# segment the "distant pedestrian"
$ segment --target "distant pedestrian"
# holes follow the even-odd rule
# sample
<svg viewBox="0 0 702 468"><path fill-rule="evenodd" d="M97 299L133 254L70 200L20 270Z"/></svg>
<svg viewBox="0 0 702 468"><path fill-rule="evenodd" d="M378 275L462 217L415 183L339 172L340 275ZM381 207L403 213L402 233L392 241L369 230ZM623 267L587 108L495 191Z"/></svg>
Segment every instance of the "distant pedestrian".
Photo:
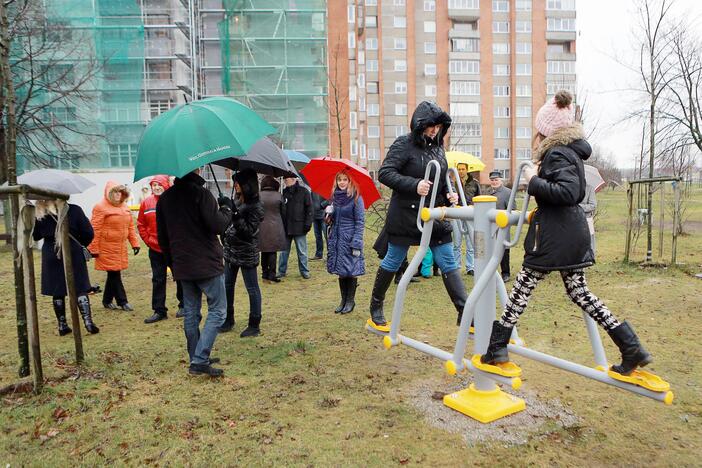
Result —
<svg viewBox="0 0 702 468"><path fill-rule="evenodd" d="M259 229L264 216L264 210L259 198L259 189L257 173L249 168L236 173L233 179L236 196L234 212L230 226L226 229L223 239L225 266L225 287L227 299L226 319L220 328L220 332L229 332L235 324L234 310L235 284L240 269L249 298L250 309L247 328L242 331L240 337L258 336L260 332L260 324L262 316L262 299L257 276L257 268L260 256L259 235Z"/></svg>
<svg viewBox="0 0 702 468"><path fill-rule="evenodd" d="M357 277L365 274L365 264L363 250L363 241L365 210L363 199L359 194L353 181L347 172L343 171L336 174L334 188L331 195L332 204L326 208L329 227L327 255L327 271L332 274L338 275L341 301L335 312L342 314L350 313L355 308L355 295L358 282Z"/></svg>
<svg viewBox="0 0 702 468"><path fill-rule="evenodd" d="M137 228L142 239L149 249L148 253L152 272L152 305L153 315L143 321L148 324L166 319L168 309L166 305L167 279L168 266L158 242L156 216L156 206L160 196L171 186L168 177L163 175L157 175L151 179L150 184L152 195L144 199L140 205L139 213L137 219ZM176 281L176 293L179 311L182 307L182 291L180 283Z"/></svg>
<svg viewBox="0 0 702 468"><path fill-rule="evenodd" d="M313 224L315 240L315 254L312 260L318 260L323 258L324 246L327 240L327 231L324 220L325 218L325 210L328 205L329 207L329 202L319 194L313 192L311 195L312 196L313 216Z"/></svg>
<svg viewBox="0 0 702 468"><path fill-rule="evenodd" d="M585 192L585 196L580 204L580 206L584 211L587 223L591 241L591 246L593 253L593 257L595 254L595 236L594 217L597 207L597 203L595 191L595 187L589 184L586 184Z"/></svg>
<svg viewBox="0 0 702 468"><path fill-rule="evenodd" d="M489 173L490 185L491 187L488 193L496 197L497 199L496 208L502 210L506 210L511 194L511 190L504 185L500 171L495 170ZM501 269L501 275L503 282L508 282L510 279L510 249L505 249L500 265ZM507 240L510 239L508 231Z"/></svg>
<svg viewBox="0 0 702 468"><path fill-rule="evenodd" d="M92 212L91 221L95 235L93 240L88 248L95 258L95 270L107 271L107 278L103 294L103 306L108 309L113 310L121 309L125 311L134 311L133 307L129 304L126 292L121 277L121 271L128 269L128 254L126 246L127 240L131 246L133 254L137 255L140 250L140 244L134 228L134 220L130 210L126 203L129 197L129 192L126 186L113 181L108 181L105 187L103 199L95 205Z"/></svg>
<svg viewBox="0 0 702 468"><path fill-rule="evenodd" d="M223 370L210 366L216 361L209 357L226 312L226 297L224 281L223 249L218 238L231 223L233 202L225 196L216 201L210 192L204 187L205 181L196 170L180 178L176 178L173 186L161 196L157 204L157 222L158 242L176 280L182 281L185 314L183 322L190 362L189 373L195 375L221 376ZM201 333L199 326L202 319L201 304L203 292L207 298L208 314Z"/></svg>
<svg viewBox="0 0 702 468"><path fill-rule="evenodd" d="M58 212L56 202L40 200L36 205L36 213L37 221L34 228L33 237L35 241L44 240L42 251L41 294L52 297L52 303L58 324L58 330L60 337L73 332L66 321L66 298L67 294L65 274L59 248L56 244L56 231ZM69 233L69 239L74 282L77 298L77 303L87 331L92 334L99 333L99 329L92 320L91 308L88 296L91 288L85 255L82 250L89 245L93 239L94 233L92 226L81 208L77 205L69 204L67 218Z"/></svg>
<svg viewBox="0 0 702 468"><path fill-rule="evenodd" d="M283 200L282 196L279 192L280 184L274 177L267 175L262 179L260 184L261 188L259 195L260 200L263 206L264 214L263 220L260 226L260 232L259 236L260 240L262 275L263 282L273 283L281 282L276 273L277 261L277 252L285 250L287 246L287 240L282 217L283 207Z"/></svg>
<svg viewBox="0 0 702 468"><path fill-rule="evenodd" d="M465 258L466 274L470 275L474 275L474 258L473 235L473 222L469 221L465 223L468 230L466 234L458 237L454 236L453 242L454 250L454 254L460 269L464 263L461 250L464 239L466 244L466 253ZM469 173L467 164L461 163L457 163L457 170L459 174L460 182L463 186L464 193L466 201L469 206L473 204L473 197L480 195L479 172L477 171ZM458 204L460 205L461 201L460 198Z"/></svg>
<svg viewBox="0 0 702 468"><path fill-rule="evenodd" d="M306 235L311 230L313 215L312 204L310 191L298 183L298 178L284 178L286 187L283 191L283 218L286 234L286 247L280 254L278 269L278 277L285 277L292 243L294 241L296 249L300 274L305 279L310 279L310 274L308 263L308 251Z"/></svg>

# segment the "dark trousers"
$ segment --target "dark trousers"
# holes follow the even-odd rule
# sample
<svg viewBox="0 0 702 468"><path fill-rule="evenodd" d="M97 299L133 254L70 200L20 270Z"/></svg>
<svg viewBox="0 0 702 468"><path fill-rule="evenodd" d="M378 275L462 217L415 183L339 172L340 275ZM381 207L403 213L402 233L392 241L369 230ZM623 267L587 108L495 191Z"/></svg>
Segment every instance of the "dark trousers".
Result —
<svg viewBox="0 0 702 468"><path fill-rule="evenodd" d="M225 265L225 290L227 302L227 314L226 321L230 323L234 321L234 303L235 285L239 270L241 270L247 292L249 296L250 307L249 320L249 326L258 328L261 320L261 310L262 298L260 289L258 284L257 271L257 267L241 267L227 263Z"/></svg>
<svg viewBox="0 0 702 468"><path fill-rule="evenodd" d="M314 256L319 258L323 257L323 252L324 244L327 239L327 231L326 226L323 219L314 219L313 224L315 239L315 247L316 247Z"/></svg>
<svg viewBox="0 0 702 468"><path fill-rule="evenodd" d="M261 252L261 258L262 278L271 280L275 279L276 274L277 262L277 252Z"/></svg>
<svg viewBox="0 0 702 468"><path fill-rule="evenodd" d="M105 285L103 296L103 304L111 304L114 298L118 306L122 306L128 302L126 292L123 285L121 277L121 271L107 271L107 279Z"/></svg>
<svg viewBox="0 0 702 468"><path fill-rule="evenodd" d="M167 279L167 267L166 260L163 254L152 249L149 249L149 257L152 273L152 310L157 313L165 315L168 309L166 305ZM183 294L180 282L176 282L176 294L178 301L178 307L182 309L183 299Z"/></svg>
<svg viewBox="0 0 702 468"><path fill-rule="evenodd" d="M510 251L509 249L505 249L500 265L502 275L510 275Z"/></svg>

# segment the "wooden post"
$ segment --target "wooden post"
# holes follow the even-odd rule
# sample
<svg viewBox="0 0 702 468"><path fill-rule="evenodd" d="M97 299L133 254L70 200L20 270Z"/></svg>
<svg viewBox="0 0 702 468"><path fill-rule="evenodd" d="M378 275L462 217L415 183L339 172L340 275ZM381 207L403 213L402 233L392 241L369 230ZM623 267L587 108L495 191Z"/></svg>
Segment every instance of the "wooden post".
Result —
<svg viewBox="0 0 702 468"><path fill-rule="evenodd" d="M41 358L36 295L33 256L31 245L31 239L34 222L34 206L25 206L25 200L24 196L18 196L18 202L22 205L20 215L22 219L24 244L22 248L21 256L23 265L23 280L26 306L29 313L27 315L29 336L29 344L31 351L31 359L33 371L33 377L34 393L39 395L43 386L43 374Z"/></svg>
<svg viewBox="0 0 702 468"><path fill-rule="evenodd" d="M630 248L631 242L632 221L633 203L633 185L630 183L628 183L627 191L628 209L627 231L624 258L624 263L629 263Z"/></svg>
<svg viewBox="0 0 702 468"><path fill-rule="evenodd" d="M660 186L660 203L659 226L659 241L658 252L659 258L662 263L663 259L663 248L664 226L665 198L665 183L661 181Z"/></svg>
<svg viewBox="0 0 702 468"><path fill-rule="evenodd" d="M19 214L18 201L19 194L12 194L10 197L11 210L8 214L11 220L11 232L14 274L14 283L16 310L16 319L18 351L20 359L18 373L19 377L25 377L30 375L30 365L26 310L23 267L21 260L21 255L17 243L17 222Z"/></svg>
<svg viewBox="0 0 702 468"><path fill-rule="evenodd" d="M77 364L82 364L84 357L82 342L81 327L81 322L79 317L73 270L69 232L68 219L68 202L57 201L59 214L58 219L61 224L60 228L61 236L61 254L62 256L68 296L68 302L71 314L73 333L75 345L76 361Z"/></svg>
<svg viewBox="0 0 702 468"><path fill-rule="evenodd" d="M673 182L674 194L674 214L673 227L672 246L671 261L671 265L675 266L676 264L677 241L678 233L680 230L678 224L681 223L681 217L679 212L680 208L680 181L675 181L677 182Z"/></svg>

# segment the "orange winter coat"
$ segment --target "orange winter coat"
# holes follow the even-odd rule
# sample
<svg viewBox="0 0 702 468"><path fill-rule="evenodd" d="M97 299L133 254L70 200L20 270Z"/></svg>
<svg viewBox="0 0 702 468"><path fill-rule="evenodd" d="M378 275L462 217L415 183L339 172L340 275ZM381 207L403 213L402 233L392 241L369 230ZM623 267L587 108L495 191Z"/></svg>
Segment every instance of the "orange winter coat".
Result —
<svg viewBox="0 0 702 468"><path fill-rule="evenodd" d="M94 240L88 247L91 253L100 255L96 258L95 265L96 270L109 271L120 271L128 268L128 253L125 243L128 239L132 247L139 247L139 241L135 231L133 217L126 203L129 193L126 187L113 181L108 181L105 187L103 199L95 205L92 212L91 221L95 234ZM111 202L109 196L111 192L121 192L121 200L117 205Z"/></svg>

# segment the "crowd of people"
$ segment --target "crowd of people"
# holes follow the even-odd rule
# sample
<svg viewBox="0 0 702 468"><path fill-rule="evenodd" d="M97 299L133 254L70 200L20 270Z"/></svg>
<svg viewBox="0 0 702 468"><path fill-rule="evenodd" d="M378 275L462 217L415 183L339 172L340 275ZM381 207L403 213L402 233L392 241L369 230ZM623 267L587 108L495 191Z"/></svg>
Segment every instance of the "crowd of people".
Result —
<svg viewBox="0 0 702 468"><path fill-rule="evenodd" d="M241 338L259 336L262 317L262 296L258 281L258 264L264 283L279 283L287 274L289 256L294 242L301 278L310 279L307 235L314 226L315 248L313 259L322 259L326 242L326 270L338 278L340 302L334 312L346 315L354 310L358 278L365 274L364 243L365 206L354 179L347 170L336 173L331 194L314 194L296 177L285 178L282 192L277 179L244 169L233 176L234 199L221 195L215 199L197 170L171 181L164 175L150 180L151 194L141 202L135 230L133 218L125 202L129 195L125 186L108 181L103 199L94 207L90 222L80 208L71 204L68 214L79 306L87 331L98 334L99 328L93 323L88 295L92 288L82 250L86 247L95 259L95 269L107 272L102 301L106 310L132 311L120 274L128 267L128 244L135 256L141 251L137 231L148 248L152 275L152 315L144 320L148 324L167 319L166 293L169 268L176 283L179 316L183 317L191 375L223 375L211 353L217 334L233 330L235 283L240 271L249 299L249 317ZM569 297L609 333L622 354L622 363L612 369L625 374L652 361L628 322L620 322L588 288L583 269L594 264L594 240L591 220L595 193L587 197L583 163L592 153L579 124L574 122L570 94L562 90L542 106L536 117L535 168L526 168L527 189L539 205L526 233L524 261L500 318L493 323L489 346L482 362L493 364L508 361L507 342L537 283L551 271L559 271ZM448 165L443 146L452 118L435 103L421 102L413 112L409 134L398 137L390 147L378 173L379 181L392 190L385 226L374 246L382 259L374 277L369 309L372 324L382 329L388 325L383 308L388 287L407 266L408 248L419 244L421 233L416 224L420 198L429 194L433 183L423 178L429 161L437 161L440 167L436 206L460 205L458 194L447 186ZM474 234L455 236L450 222L435 219L428 253L429 265L436 264L460 322L467 295L462 273L474 274ZM56 205L41 201L34 237L45 239L42 255L42 293L52 297L61 336L71 332L65 317L65 281L55 247ZM481 193L478 175L469 173L466 165L458 164L458 173L468 205ZM500 171L490 171L488 194L495 195L498 209L505 209L511 193L503 182ZM510 257L507 249L500 265L503 281L510 281ZM200 329L203 294L207 299L208 316Z"/></svg>

